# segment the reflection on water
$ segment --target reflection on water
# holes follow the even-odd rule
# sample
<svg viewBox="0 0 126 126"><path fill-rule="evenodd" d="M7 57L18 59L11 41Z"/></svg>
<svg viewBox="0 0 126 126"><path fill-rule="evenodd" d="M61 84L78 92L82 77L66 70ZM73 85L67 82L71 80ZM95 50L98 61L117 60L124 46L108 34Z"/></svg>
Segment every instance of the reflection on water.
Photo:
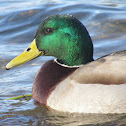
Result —
<svg viewBox="0 0 126 126"><path fill-rule="evenodd" d="M46 1L40 0L36 1L32 0L31 1L25 0L10 0L6 1L2 0L0 2L0 74L1 72L0 79L0 125L42 125L46 126L57 125L71 126L84 125L94 124L96 126L120 126L126 125L126 114L117 115L117 114L112 115L82 114L75 114L61 113L53 111L47 110L46 108L34 103L33 100L28 101L26 100L21 101L17 100L3 100L5 99L19 95L30 94L34 77L36 73L42 64L54 57L40 57L21 66L12 69L8 71L5 70L5 65L12 59L16 56L20 54L30 43L33 39L37 28L41 21L42 21L48 16L56 14L72 14L77 18L85 25L89 32L92 38L94 46L94 58L96 59L104 55L112 52L126 49L125 43L126 37L126 0L98 0L96 1L90 0L83 2L83 0L79 0L69 1L71 0L65 2L61 0L54 0Z"/></svg>

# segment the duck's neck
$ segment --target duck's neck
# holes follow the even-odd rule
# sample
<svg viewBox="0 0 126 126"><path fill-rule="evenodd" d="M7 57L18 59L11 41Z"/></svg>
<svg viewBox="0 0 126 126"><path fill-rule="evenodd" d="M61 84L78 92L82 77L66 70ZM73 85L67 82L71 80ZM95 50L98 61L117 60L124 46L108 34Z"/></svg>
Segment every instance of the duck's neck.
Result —
<svg viewBox="0 0 126 126"><path fill-rule="evenodd" d="M80 42L79 43L75 41L74 43L74 41L70 41L68 45L68 41L65 45L65 41L64 44L64 45L56 50L52 52L54 57L56 57L58 62L65 65L70 66L77 66L86 64L92 61L93 61L93 45L90 37L88 36L89 37L82 39L78 39L80 40L76 39Z"/></svg>
<svg viewBox="0 0 126 126"><path fill-rule="evenodd" d="M94 60L92 56L90 57L91 56L86 56L89 54L83 55L82 55L78 53L77 52L74 56L69 54L67 54L57 59L58 62L65 65L70 66L77 66L81 65L86 64Z"/></svg>

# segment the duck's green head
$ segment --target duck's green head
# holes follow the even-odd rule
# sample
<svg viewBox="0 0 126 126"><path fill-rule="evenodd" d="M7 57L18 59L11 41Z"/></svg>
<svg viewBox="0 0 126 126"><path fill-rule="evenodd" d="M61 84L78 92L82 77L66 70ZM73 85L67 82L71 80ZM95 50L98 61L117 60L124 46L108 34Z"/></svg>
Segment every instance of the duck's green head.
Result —
<svg viewBox="0 0 126 126"><path fill-rule="evenodd" d="M13 60L9 63L7 64L6 68L9 69L15 66L22 64L27 61L37 57L41 55L49 56L53 56L57 58L59 62L65 65L71 66L82 65L80 64L85 64L93 60L93 47L91 39L88 32L87 31L83 24L78 20L72 16L70 15L57 15L49 17L42 22L39 27L35 36L35 38L31 45L20 55Z"/></svg>

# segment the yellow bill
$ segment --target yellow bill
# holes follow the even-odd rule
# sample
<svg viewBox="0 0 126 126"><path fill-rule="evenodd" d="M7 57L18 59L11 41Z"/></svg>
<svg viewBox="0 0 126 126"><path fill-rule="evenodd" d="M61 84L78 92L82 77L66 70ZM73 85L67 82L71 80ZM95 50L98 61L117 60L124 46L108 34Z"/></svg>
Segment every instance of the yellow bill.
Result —
<svg viewBox="0 0 126 126"><path fill-rule="evenodd" d="M36 44L35 39L34 39L30 46L21 54L15 58L6 65L6 68L7 70L11 68L22 64L37 57L44 54L42 54L43 52L38 50Z"/></svg>

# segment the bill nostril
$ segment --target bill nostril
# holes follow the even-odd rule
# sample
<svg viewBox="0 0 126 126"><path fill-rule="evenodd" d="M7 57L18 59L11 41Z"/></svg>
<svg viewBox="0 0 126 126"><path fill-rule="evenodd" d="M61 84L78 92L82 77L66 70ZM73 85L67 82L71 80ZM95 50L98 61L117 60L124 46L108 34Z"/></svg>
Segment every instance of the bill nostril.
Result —
<svg viewBox="0 0 126 126"><path fill-rule="evenodd" d="M26 52L27 50L27 52L31 50L30 46L29 48L27 48Z"/></svg>

